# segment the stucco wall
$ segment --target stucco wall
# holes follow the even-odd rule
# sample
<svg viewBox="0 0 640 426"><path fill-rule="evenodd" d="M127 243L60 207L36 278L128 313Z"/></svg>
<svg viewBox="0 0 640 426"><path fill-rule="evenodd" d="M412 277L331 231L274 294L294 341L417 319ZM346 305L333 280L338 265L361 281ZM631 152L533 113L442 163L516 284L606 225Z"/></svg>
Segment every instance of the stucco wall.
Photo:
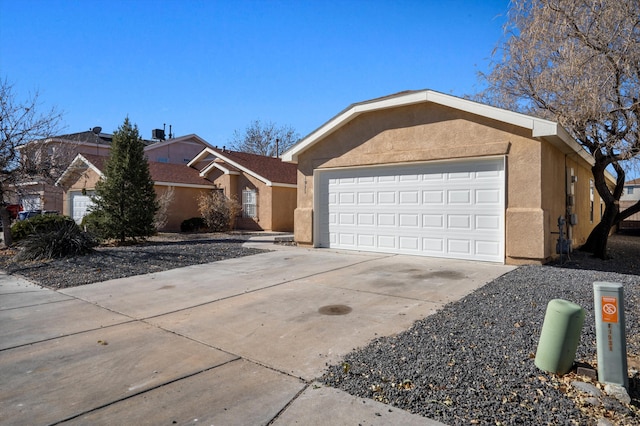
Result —
<svg viewBox="0 0 640 426"><path fill-rule="evenodd" d="M244 174L236 175L226 175L218 170L212 170L207 177L223 190L225 195L230 198L234 197L242 205L242 190L257 190L257 218L246 218L240 217L236 222L236 228L248 230L264 230L290 232L293 230L294 216L294 211L296 204L296 188L272 187L267 185L259 179Z"/></svg>
<svg viewBox="0 0 640 426"><path fill-rule="evenodd" d="M145 154L150 161L159 162L166 162L176 164L186 164L198 154L201 152L204 147L201 143L194 141L181 141L177 142L170 140L171 141L160 142L156 144L146 147Z"/></svg>
<svg viewBox="0 0 640 426"><path fill-rule="evenodd" d="M174 187L174 197L169 207L167 224L159 231L176 232L180 231L180 224L186 219L200 216L198 209L198 195L208 192L208 189L181 187ZM83 173L77 175L77 178L72 185L64 190L63 199L64 199L62 211L64 215L71 216L71 193L77 193L83 190L90 191L94 190L99 177L92 169L88 169ZM168 187L155 185L154 188L158 197L168 189Z"/></svg>
<svg viewBox="0 0 640 426"><path fill-rule="evenodd" d="M315 169L410 162L423 162L492 156L503 156L506 160L505 262L514 264L546 261L555 253L555 239L551 237L552 225L564 210L564 178L565 156L548 142L530 138L528 130L438 105L427 103L368 113L357 117L298 156L298 191L295 215L295 239L300 244L313 244L313 173ZM577 167L581 173L588 169ZM580 228L580 238L584 231Z"/></svg>
<svg viewBox="0 0 640 426"><path fill-rule="evenodd" d="M202 195L208 193L209 189L179 187L174 187L174 197L168 208L168 216L166 225L160 230L167 232L179 232L181 223L187 219L201 216L198 207L198 198ZM158 197L159 197L170 188L166 186L155 185L154 188Z"/></svg>
<svg viewBox="0 0 640 426"><path fill-rule="evenodd" d="M270 230L282 232L292 232L294 228L294 211L296 207L296 200L297 192L296 188L278 187L274 186L272 189L272 197L273 201L272 206L272 226Z"/></svg>

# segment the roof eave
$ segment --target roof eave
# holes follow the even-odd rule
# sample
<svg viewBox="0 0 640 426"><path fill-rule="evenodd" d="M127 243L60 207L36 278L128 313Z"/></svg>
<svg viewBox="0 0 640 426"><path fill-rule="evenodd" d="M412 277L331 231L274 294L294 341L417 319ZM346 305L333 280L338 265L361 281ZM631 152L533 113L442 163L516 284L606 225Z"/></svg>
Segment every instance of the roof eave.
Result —
<svg viewBox="0 0 640 426"><path fill-rule="evenodd" d="M81 154L78 154L71 163L65 170L62 174L56 181L54 185L57 186L62 186L64 182L67 178L71 176L74 171L78 170L80 164L85 164L86 168L91 169L98 174L100 178L104 178L104 174L92 163Z"/></svg>

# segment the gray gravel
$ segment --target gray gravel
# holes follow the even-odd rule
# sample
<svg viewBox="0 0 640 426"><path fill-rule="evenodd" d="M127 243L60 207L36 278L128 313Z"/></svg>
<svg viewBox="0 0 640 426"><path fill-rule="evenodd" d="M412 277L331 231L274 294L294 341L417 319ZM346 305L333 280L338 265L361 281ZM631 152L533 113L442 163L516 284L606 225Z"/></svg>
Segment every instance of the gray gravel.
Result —
<svg viewBox="0 0 640 426"><path fill-rule="evenodd" d="M457 302L449 304L436 314L415 323L409 330L396 336L380 338L346 356L343 363L329 367L321 382L344 390L353 395L370 398L452 425L482 424L499 425L524 424L566 424L595 425L601 417L613 419L611 424L640 425L637 408L626 406L611 398L601 397L590 408L575 402L576 391L563 379L538 371L533 362L547 303L554 298L570 300L585 308L587 315L576 360L593 365L596 358L592 284L595 280L621 282L625 287L628 353L640 356L640 237L618 236L611 238L610 249L612 260L600 261L577 251L562 265L521 267L497 279ZM94 254L46 262L16 263L6 254L0 257L0 269L22 275L40 284L56 288L67 287L260 253L264 250L242 248L247 236L195 236L192 241L174 240L152 241L144 245L100 248ZM640 376L631 379L632 405L640 407Z"/></svg>
<svg viewBox="0 0 640 426"><path fill-rule="evenodd" d="M587 315L576 360L592 365L596 359L593 296L593 281L612 281L624 284L627 327L628 353L640 355L640 276L601 271L572 269L549 266L524 266L506 274L459 301L446 306L438 313L415 323L409 330L396 336L380 338L346 356L341 364L330 367L320 381L356 396L371 398L452 425L484 424L499 425L526 424L596 424L598 418L608 411L615 413L615 424L640 424L637 412L611 398L603 398L591 412L587 409L584 414L568 395L569 389L560 378L543 373L534 366L534 358L547 304L551 299L560 298L572 301L586 309ZM591 262L611 270L612 262L604 266L602 261L590 259L584 254L576 253L575 259L566 267L577 268ZM635 388L630 391L635 406L640 405L639 389ZM636 253L628 267L637 267L638 258ZM638 377L631 381L632 387L640 385Z"/></svg>
<svg viewBox="0 0 640 426"><path fill-rule="evenodd" d="M53 288L71 287L131 276L163 271L176 268L262 253L266 250L241 247L247 238L242 236L218 237L205 239L169 241L165 240L150 241L143 244L119 247L99 247L91 254L41 262L17 262L9 256L0 257L0 268L11 274L18 274L41 285Z"/></svg>

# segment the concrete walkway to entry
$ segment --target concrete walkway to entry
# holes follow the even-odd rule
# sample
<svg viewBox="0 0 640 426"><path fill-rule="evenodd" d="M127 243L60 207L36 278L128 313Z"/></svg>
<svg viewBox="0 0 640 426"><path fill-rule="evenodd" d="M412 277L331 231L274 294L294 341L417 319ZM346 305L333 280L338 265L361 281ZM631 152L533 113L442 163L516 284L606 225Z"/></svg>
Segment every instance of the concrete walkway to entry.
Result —
<svg viewBox="0 0 640 426"><path fill-rule="evenodd" d="M337 425L438 425L434 421L367 399L354 397L316 382L328 366L339 362L343 356L379 336L391 335L409 328L411 324L512 269L503 265L396 255L311 249L273 245L272 241L256 239L246 244L273 250L263 254L55 291L39 287L19 278L0 273L0 424L92 424Z"/></svg>

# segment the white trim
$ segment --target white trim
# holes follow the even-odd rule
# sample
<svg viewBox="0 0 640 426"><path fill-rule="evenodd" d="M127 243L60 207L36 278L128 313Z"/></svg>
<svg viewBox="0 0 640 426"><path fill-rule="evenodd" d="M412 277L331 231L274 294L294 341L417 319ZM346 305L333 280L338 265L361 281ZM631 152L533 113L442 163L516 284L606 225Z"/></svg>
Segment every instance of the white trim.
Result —
<svg viewBox="0 0 640 426"><path fill-rule="evenodd" d="M200 171L200 177L206 177L213 168L216 168L223 172L224 174L229 175L240 175L240 173L236 171L232 171L227 168L223 167L220 163L215 163L217 162L213 161L212 162Z"/></svg>
<svg viewBox="0 0 640 426"><path fill-rule="evenodd" d="M299 155L323 138L334 132L363 113L429 102L503 122L532 130L532 137L548 139L564 153L575 152L593 165L593 158L570 136L566 130L554 122L499 108L429 90L424 90L415 92L403 93L385 98L353 104L310 134L280 156L284 162L297 163Z"/></svg>
<svg viewBox="0 0 640 426"><path fill-rule="evenodd" d="M297 190L297 184L293 184L279 183L272 182L272 187L277 187L292 188L296 188Z"/></svg>
<svg viewBox="0 0 640 426"><path fill-rule="evenodd" d="M205 151L214 156L221 159L251 176L261 181L267 185L265 186L274 186L274 182L273 182L251 170L234 161L223 155L219 152L211 148L206 148L201 152L187 165L191 165L196 162L207 156L203 156ZM203 171L209 167L210 165L204 168Z"/></svg>
<svg viewBox="0 0 640 426"><path fill-rule="evenodd" d="M63 181L77 168L76 164L80 162L86 164L88 168L92 169L101 179L105 176L100 170L81 154L78 154L71 163L65 170L55 183L55 186L60 186Z"/></svg>
<svg viewBox="0 0 640 426"><path fill-rule="evenodd" d="M204 145L205 148L212 147L212 145L202 138L195 134L189 134L181 137L169 139L164 141L158 142L153 143L144 147L144 151L150 151L154 149L163 147L171 144L177 142L190 142L194 145Z"/></svg>
<svg viewBox="0 0 640 426"><path fill-rule="evenodd" d="M216 185L211 185L189 184L185 183L165 182L155 182L154 180L154 186L166 186L181 187L188 188L209 189L216 189Z"/></svg>

